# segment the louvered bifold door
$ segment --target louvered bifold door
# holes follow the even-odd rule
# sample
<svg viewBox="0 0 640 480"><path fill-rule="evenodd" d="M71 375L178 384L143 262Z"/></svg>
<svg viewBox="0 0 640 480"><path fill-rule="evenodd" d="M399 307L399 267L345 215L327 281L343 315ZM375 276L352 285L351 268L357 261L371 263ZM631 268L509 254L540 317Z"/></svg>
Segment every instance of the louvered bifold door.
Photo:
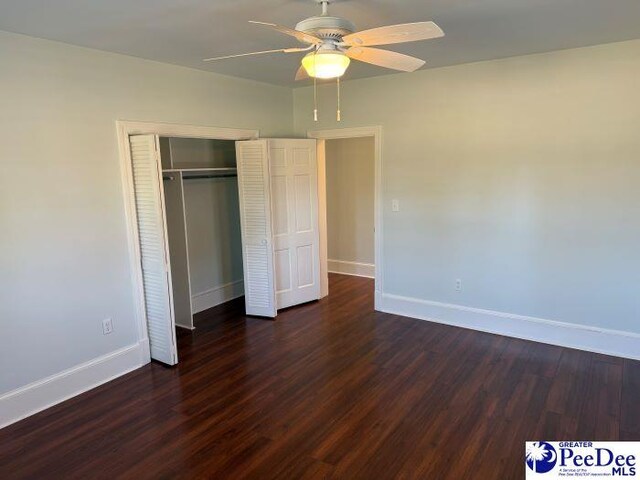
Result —
<svg viewBox="0 0 640 480"><path fill-rule="evenodd" d="M245 299L246 314L272 318L276 316L276 308L271 219L270 184L268 153L268 145L266 140L236 141L239 196L241 220Z"/></svg>
<svg viewBox="0 0 640 480"><path fill-rule="evenodd" d="M135 135L130 137L131 156L134 182L135 198L143 279L146 318L150 345L151 358L172 366L177 363L177 351L175 337L175 328L166 224L166 220L163 204L162 175L159 156L158 138L154 135Z"/></svg>

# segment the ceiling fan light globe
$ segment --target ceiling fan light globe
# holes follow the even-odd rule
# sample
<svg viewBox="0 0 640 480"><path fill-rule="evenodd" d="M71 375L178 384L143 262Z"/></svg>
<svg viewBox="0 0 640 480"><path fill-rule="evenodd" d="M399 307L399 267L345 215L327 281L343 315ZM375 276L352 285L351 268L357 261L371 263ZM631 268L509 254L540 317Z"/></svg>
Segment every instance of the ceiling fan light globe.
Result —
<svg viewBox="0 0 640 480"><path fill-rule="evenodd" d="M326 79L331 79L343 76L347 69L350 63L350 58L342 53L327 52L329 53L311 53L305 56L302 60L302 65L309 76L313 78Z"/></svg>

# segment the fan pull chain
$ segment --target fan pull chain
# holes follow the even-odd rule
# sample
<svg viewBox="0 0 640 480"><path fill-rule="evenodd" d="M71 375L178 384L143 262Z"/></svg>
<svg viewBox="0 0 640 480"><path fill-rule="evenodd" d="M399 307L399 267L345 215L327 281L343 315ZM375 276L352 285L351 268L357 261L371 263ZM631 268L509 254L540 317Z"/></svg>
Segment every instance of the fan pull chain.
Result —
<svg viewBox="0 0 640 480"><path fill-rule="evenodd" d="M314 78L314 121L317 122L318 122L318 117L317 98L317 82L315 76Z"/></svg>
<svg viewBox="0 0 640 480"><path fill-rule="evenodd" d="M316 56L317 52L318 51L314 52L314 78L313 76L314 84L314 122L318 122L318 118L317 97L317 79L315 74L316 70Z"/></svg>
<svg viewBox="0 0 640 480"><path fill-rule="evenodd" d="M340 100L340 77L337 77L337 121L340 122L341 120Z"/></svg>

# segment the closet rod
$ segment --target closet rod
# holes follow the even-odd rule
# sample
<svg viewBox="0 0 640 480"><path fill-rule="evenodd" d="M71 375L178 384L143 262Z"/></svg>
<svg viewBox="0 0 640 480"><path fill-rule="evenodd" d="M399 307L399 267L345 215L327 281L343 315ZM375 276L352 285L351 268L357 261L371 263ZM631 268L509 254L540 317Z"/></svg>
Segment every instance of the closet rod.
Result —
<svg viewBox="0 0 640 480"><path fill-rule="evenodd" d="M237 174L233 173L228 173L226 174L220 174L198 175L183 175L183 180L196 179L224 178L228 178L237 177ZM171 175L163 175L163 180L175 180L176 177Z"/></svg>
<svg viewBox="0 0 640 480"><path fill-rule="evenodd" d="M217 175L201 175L183 176L184 181L185 180L194 179L203 179L218 178L237 177L237 174L219 174Z"/></svg>

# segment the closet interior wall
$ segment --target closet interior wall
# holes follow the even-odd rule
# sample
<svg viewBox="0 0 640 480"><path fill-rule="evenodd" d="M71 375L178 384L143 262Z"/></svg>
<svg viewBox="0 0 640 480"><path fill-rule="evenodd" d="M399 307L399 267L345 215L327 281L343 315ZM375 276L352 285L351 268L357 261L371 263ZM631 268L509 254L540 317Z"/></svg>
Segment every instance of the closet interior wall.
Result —
<svg viewBox="0 0 640 480"><path fill-rule="evenodd" d="M172 291L176 325L190 329L194 328L193 318L194 314L243 295L244 291L235 145L235 141L160 137L160 146L171 273Z"/></svg>

